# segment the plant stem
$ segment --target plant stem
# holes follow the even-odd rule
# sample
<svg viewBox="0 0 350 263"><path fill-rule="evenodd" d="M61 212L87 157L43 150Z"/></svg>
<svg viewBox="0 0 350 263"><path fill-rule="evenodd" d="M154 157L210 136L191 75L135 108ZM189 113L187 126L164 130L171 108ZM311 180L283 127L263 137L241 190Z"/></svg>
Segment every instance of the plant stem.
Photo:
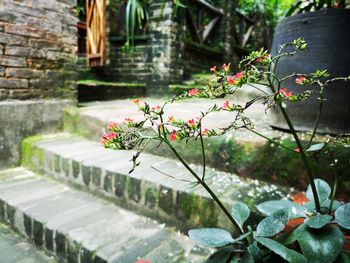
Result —
<svg viewBox="0 0 350 263"><path fill-rule="evenodd" d="M227 217L232 223L240 232L241 234L245 234L244 233L240 226L235 220L227 209L224 205L216 195L206 183L206 182L199 177L196 173L187 163L183 158L172 145L169 141L165 140L164 141L170 148L174 153L178 159L185 167L196 179L210 195L214 200Z"/></svg>
<svg viewBox="0 0 350 263"><path fill-rule="evenodd" d="M309 182L310 183L314 199L316 210L319 213L321 213L321 208L317 191L316 186L314 182L314 177L311 170L308 160L301 142L293 125L286 111L283 107L281 102L277 100L276 101L278 106L291 132L300 151L301 157L307 171ZM270 78L269 80L271 92L276 93L276 90ZM278 86L280 86L280 82L278 82Z"/></svg>
<svg viewBox="0 0 350 263"><path fill-rule="evenodd" d="M206 167L206 161L205 150L203 138L202 133L202 131L201 122L200 125L199 129L200 133L199 135L201 144L202 158L202 165L203 169L202 180L205 181Z"/></svg>

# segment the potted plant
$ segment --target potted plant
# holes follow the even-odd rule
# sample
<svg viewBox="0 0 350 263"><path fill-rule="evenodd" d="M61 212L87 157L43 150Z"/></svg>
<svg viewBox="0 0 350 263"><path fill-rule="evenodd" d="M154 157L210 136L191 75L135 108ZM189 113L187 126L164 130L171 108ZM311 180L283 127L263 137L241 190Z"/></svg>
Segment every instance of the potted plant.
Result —
<svg viewBox="0 0 350 263"><path fill-rule="evenodd" d="M277 76L281 76L290 74L294 72L310 73L318 69L327 69L333 77L350 75L350 51L349 47L350 39L350 32L349 28L350 20L350 2L343 0L336 1L330 0L302 0L296 2L286 13L286 17L279 23L275 31L271 52L273 54L277 53L280 45L303 36L309 45L310 49L302 53L295 54L293 57L284 57L280 59L280 64L275 72ZM328 101L327 105L323 105L323 113L319 123L319 132L338 134L349 132L350 128L350 122L344 120L350 119L350 104L347 102L350 95L350 86L346 83L336 82L324 94L324 99ZM290 115L298 130L309 131L311 127L312 120L316 118L318 110L318 101L314 100L309 100L301 105L288 105ZM273 122L273 126L284 129L289 129L283 122L283 118L280 114L276 114ZM299 92L301 87L291 80L286 80L284 84L293 92Z"/></svg>
<svg viewBox="0 0 350 263"><path fill-rule="evenodd" d="M333 178L332 187L326 182L316 177L309 168L309 159L335 144L342 145L350 142L335 138L322 142L314 142L314 136L318 128L317 120L308 142L302 141L285 107L286 103L302 103L314 96L320 98L319 103L323 103L322 96L326 89L336 81L349 81L350 77L329 79L329 73L319 70L309 74L293 74L278 78L271 70L276 67L280 58L293 55L307 48L307 43L302 38L282 45L275 57L262 49L254 52L241 61L242 71L234 75L230 73L230 65L224 64L221 69L214 67L210 69L215 76L204 90L193 89L175 97L161 105L153 106L139 100L134 101L145 117L139 121L128 118L125 121L127 128L114 123L109 125L108 132L102 138L101 142L105 147L113 149L137 149L136 153L133 157L133 170L138 166L138 158L150 141L166 144L193 177L195 183L202 186L213 199L239 233L235 235L222 228L205 228L189 230L188 236L202 245L217 248L217 251L208 258L207 263L234 262L322 262L326 263L339 262L349 262L349 258L344 253L345 236L350 229L350 203L341 203L335 199L339 177ZM232 130L246 130L264 138L278 147L283 147L292 154L300 156L307 171L307 179L309 183L306 193L307 201L304 205L287 200L268 201L258 205L257 209L266 217L255 227L245 224L250 215L250 208L242 202L235 202L231 208L226 207L207 182L205 148L202 137L220 136ZM199 119L184 120L165 115L167 106L175 101L191 98L220 98L232 95L246 85L250 85L262 93L244 104L235 104L227 100L221 105L215 104L206 111L201 113ZM297 145L295 149L290 148L274 138L270 138L254 128L254 122L245 115L246 110L259 101L268 108L274 107L281 111ZM172 142L179 141L195 140L202 146L203 168L201 174L193 170L189 164L181 155ZM204 127L202 122L207 116L222 111L228 112L234 116L234 121L224 127L208 128ZM297 93L291 92L282 85L286 79L291 79L306 89ZM241 254L237 255L235 245L241 243L245 244ZM298 223L286 228L291 219L301 219ZM319 85L317 92L307 89L315 84ZM261 89L262 84L267 89Z"/></svg>

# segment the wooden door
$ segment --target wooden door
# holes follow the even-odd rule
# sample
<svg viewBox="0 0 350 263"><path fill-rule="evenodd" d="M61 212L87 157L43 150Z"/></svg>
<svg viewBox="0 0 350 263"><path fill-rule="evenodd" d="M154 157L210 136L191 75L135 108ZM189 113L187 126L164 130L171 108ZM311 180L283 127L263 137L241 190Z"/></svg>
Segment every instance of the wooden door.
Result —
<svg viewBox="0 0 350 263"><path fill-rule="evenodd" d="M106 4L105 0L87 0L86 3L87 35L87 60L88 66L93 67L101 66L105 65L106 61Z"/></svg>

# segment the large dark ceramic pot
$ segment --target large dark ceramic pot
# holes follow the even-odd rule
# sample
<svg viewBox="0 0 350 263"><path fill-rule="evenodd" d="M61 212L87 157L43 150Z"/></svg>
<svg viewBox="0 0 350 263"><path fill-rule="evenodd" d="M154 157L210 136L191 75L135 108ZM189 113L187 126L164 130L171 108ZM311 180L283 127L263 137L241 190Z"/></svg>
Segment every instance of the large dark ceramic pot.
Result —
<svg viewBox="0 0 350 263"><path fill-rule="evenodd" d="M294 72L299 73L310 73L314 72L318 69L327 69L332 77L343 76L350 76L350 10L342 9L340 10L332 9L314 12L301 14L284 19L278 26L276 30L272 46L272 54L275 54L279 45L293 40L302 37L309 43L309 49L301 52L292 57L286 57L280 60L277 72L277 76L284 76ZM323 110L320 122L319 131L326 133L338 134L348 132L350 132L350 82L338 82L329 86L325 93L326 100ZM298 130L308 131L313 127L317 112L318 106L318 102L314 97L304 102L290 103L286 106ZM283 83L288 90L295 92L299 92L303 90L303 86L295 84L294 79ZM288 129L281 116L277 113L274 114L273 126L284 129Z"/></svg>

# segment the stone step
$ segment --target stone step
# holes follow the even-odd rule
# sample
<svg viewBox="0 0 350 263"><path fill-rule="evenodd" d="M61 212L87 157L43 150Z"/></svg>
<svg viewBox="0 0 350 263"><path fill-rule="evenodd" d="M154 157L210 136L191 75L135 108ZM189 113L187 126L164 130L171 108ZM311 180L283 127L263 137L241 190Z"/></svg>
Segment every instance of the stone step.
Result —
<svg viewBox="0 0 350 263"><path fill-rule="evenodd" d="M212 198L199 186L195 186L187 181L193 182L193 177L184 169L180 163L174 160L145 153L141 155L141 163L132 174L128 174L132 166L131 160L133 151L116 151L105 149L99 144L67 134L55 134L53 135L29 138L22 143L22 165L38 172L48 175L112 201L121 206L177 226L181 230L186 231L189 227L200 226L231 226L224 215L214 203ZM248 180L242 179L235 175L221 172L208 168L207 173L208 183L228 207L235 201L248 202L253 209L255 204L270 199L277 199L287 194L273 185L267 185L255 180ZM194 170L201 172L199 167L193 166ZM169 174L177 178L176 180L164 174Z"/></svg>
<svg viewBox="0 0 350 263"><path fill-rule="evenodd" d="M194 243L186 237L150 219L125 210L105 201L83 192L78 191L43 176L39 176L23 168L8 169L0 172L0 218L40 247L55 255L60 262L78 263L101 262L135 263L138 258L146 259L152 262L202 262L209 252L205 249L196 247ZM2 239L0 245L1 250Z"/></svg>
<svg viewBox="0 0 350 263"><path fill-rule="evenodd" d="M1 256L0 257L1 263L53 263L57 262L53 256L49 256L44 253L41 249L39 249L32 244L27 241L27 240L4 224L0 223L0 252Z"/></svg>
<svg viewBox="0 0 350 263"><path fill-rule="evenodd" d="M238 130L219 137L204 138L208 165L221 171L237 174L242 177L256 179L285 186L293 185L298 189L302 190L307 188L308 182L305 178L306 171L299 154L294 154L289 151L268 142L264 139L245 130ZM138 120L143 117L131 100L120 100L110 102L85 104L80 108L66 109L64 117L64 127L66 131L80 135L93 141L98 141L103 132L103 128L110 122L116 122L121 126L126 116ZM256 130L264 135L275 139L292 149L296 149L297 147L291 135L283 132L274 130L268 125L271 115L265 113L263 105L256 105L246 114L255 121ZM200 111L204 111L213 104L222 105L223 100L192 99L172 104L166 109L166 117L172 115L176 118L187 120L197 117ZM350 178L348 174L348 161L350 154L350 147L336 146L334 150L334 158L338 160L338 172L343 176L344 182L340 187L338 192L345 196L349 196L350 188ZM177 142L173 143L181 154L192 163L199 165L202 161L202 154L200 142L191 140L187 143ZM319 177L328 180L332 180L333 169L329 164L327 157L320 160L310 159L312 172ZM230 121L232 114L226 112L222 113L209 115L207 121L203 123L203 128L222 127ZM155 155L171 158L176 158L165 144L158 147L155 143L146 147L145 151ZM326 141L330 137L317 135L315 141ZM150 99L146 98L153 106L159 104L162 100ZM306 143L311 134L300 134L300 138L304 139Z"/></svg>

